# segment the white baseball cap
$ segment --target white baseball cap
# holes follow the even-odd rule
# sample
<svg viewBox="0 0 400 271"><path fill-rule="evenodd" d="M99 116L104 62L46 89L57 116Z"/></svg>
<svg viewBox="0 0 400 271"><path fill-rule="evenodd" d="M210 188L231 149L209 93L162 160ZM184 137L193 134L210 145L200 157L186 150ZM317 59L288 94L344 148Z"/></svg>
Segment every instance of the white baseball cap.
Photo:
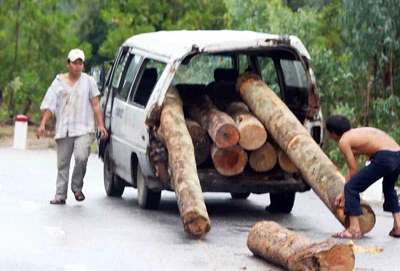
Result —
<svg viewBox="0 0 400 271"><path fill-rule="evenodd" d="M72 62L76 61L77 59L81 59L83 61L85 60L85 56L83 51L79 49L73 49L69 52L68 57L68 59Z"/></svg>

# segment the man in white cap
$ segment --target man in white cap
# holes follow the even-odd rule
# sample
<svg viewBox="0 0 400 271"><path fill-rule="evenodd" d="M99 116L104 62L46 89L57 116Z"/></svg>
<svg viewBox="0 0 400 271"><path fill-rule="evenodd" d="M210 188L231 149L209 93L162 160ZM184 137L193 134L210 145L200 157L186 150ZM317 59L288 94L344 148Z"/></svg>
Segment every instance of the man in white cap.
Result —
<svg viewBox="0 0 400 271"><path fill-rule="evenodd" d="M57 165L58 171L56 185L56 193L54 199L50 201L50 204L65 204L67 197L70 164L72 156L74 153L75 163L72 175L71 185L71 189L77 201L82 201L86 198L82 192L83 182L86 171L87 162L91 151L91 146L94 140L95 124L99 128L102 138L108 138L108 133L104 126L100 104L100 93L94 78L83 72L85 57L84 52L79 49L73 49L68 53L67 66L68 72L63 74L58 74L48 89L40 107L43 114L40 126L37 131L37 139L46 134L45 125L54 113L56 117L56 130L55 139L57 146Z"/></svg>

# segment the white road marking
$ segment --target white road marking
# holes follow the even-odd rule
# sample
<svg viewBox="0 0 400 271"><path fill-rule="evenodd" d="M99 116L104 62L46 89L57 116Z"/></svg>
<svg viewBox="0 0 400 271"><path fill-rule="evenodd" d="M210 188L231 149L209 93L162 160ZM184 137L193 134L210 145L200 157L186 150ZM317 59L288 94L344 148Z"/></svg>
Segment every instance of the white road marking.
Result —
<svg viewBox="0 0 400 271"><path fill-rule="evenodd" d="M32 201L30 201L20 200L19 202L22 206L23 208L33 210L38 210L40 209L40 205Z"/></svg>
<svg viewBox="0 0 400 271"><path fill-rule="evenodd" d="M66 235L64 231L60 227L56 227L46 226L45 228L47 233L51 234L52 235L60 236L65 237Z"/></svg>
<svg viewBox="0 0 400 271"><path fill-rule="evenodd" d="M68 264L64 266L64 271L86 271L87 269L85 265L79 264Z"/></svg>

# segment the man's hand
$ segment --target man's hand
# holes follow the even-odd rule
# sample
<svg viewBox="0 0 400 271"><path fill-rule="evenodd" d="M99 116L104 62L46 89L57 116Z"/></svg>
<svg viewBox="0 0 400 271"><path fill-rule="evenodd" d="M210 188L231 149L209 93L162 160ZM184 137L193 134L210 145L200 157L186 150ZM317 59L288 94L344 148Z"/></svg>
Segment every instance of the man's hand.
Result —
<svg viewBox="0 0 400 271"><path fill-rule="evenodd" d="M42 119L39 127L36 134L37 138L40 139L40 137L45 136L46 134L46 129L45 127L47 122L50 118L52 114L52 113L49 109L45 109L43 113Z"/></svg>
<svg viewBox="0 0 400 271"><path fill-rule="evenodd" d="M41 139L39 138L45 136L46 132L45 126L39 126L39 127L36 134L38 140L39 139Z"/></svg>
<svg viewBox="0 0 400 271"><path fill-rule="evenodd" d="M345 202L344 191L342 190L340 194L336 197L335 201L335 205L336 207L340 207L343 208L345 204Z"/></svg>
<svg viewBox="0 0 400 271"><path fill-rule="evenodd" d="M101 138L102 139L107 139L108 137L108 133L104 126L100 127L99 127Z"/></svg>

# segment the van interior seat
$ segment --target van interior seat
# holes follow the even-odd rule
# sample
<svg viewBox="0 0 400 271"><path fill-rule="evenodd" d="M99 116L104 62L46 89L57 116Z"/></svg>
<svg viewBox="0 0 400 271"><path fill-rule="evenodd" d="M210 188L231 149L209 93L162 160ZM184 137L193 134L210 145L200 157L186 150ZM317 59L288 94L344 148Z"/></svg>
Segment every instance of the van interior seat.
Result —
<svg viewBox="0 0 400 271"><path fill-rule="evenodd" d="M214 71L214 80L217 81L227 81L236 82L236 80L239 74L237 69L229 68L216 68Z"/></svg>
<svg viewBox="0 0 400 271"><path fill-rule="evenodd" d="M138 86L137 92L133 101L143 105L146 105L148 101L154 87L156 83L158 78L157 69L155 68L149 68L144 70L143 74Z"/></svg>
<svg viewBox="0 0 400 271"><path fill-rule="evenodd" d="M182 100L183 105L183 109L186 115L190 109L192 105L192 104L196 102L200 96L202 96L206 94L206 85L204 84L195 84L185 83L181 83L175 85L177 89Z"/></svg>
<svg viewBox="0 0 400 271"><path fill-rule="evenodd" d="M215 105L216 105L219 110L225 111L227 106L231 103L240 100L240 96L236 91L236 80L239 74L238 70L231 68L216 68L214 71L214 81L207 85L207 94Z"/></svg>

